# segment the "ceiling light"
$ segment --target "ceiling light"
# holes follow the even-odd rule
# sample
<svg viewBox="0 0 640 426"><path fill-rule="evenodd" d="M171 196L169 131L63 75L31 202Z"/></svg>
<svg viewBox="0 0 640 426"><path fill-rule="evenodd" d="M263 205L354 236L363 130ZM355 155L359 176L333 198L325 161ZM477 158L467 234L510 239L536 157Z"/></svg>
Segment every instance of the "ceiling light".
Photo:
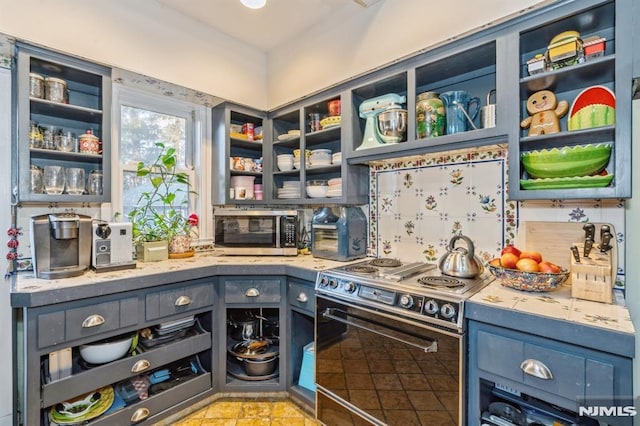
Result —
<svg viewBox="0 0 640 426"><path fill-rule="evenodd" d="M254 9L259 9L265 6L266 2L266 0L240 0L243 5L249 8Z"/></svg>

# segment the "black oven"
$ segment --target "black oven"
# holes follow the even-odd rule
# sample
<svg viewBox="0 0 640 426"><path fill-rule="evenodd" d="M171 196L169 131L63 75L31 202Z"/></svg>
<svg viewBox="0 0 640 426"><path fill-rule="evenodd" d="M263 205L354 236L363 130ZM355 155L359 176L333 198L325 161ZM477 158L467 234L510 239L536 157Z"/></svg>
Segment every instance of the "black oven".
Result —
<svg viewBox="0 0 640 426"><path fill-rule="evenodd" d="M464 425L463 355L464 335L372 307L363 306L322 294L316 294L316 367L317 401L316 410L318 419L326 425L437 425Z"/></svg>

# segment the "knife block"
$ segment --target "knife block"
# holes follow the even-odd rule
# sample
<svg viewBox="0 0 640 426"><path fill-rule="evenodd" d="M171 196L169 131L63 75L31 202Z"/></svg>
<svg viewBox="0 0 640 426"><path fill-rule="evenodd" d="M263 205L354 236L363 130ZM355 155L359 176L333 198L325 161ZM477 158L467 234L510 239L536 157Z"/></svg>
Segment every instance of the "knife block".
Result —
<svg viewBox="0 0 640 426"><path fill-rule="evenodd" d="M613 301L614 273L613 264L612 260L613 254L611 250L605 253L601 253L595 245L588 257L581 257L580 262L578 262L571 256L571 296L575 298L611 304ZM582 255L584 243L575 243Z"/></svg>

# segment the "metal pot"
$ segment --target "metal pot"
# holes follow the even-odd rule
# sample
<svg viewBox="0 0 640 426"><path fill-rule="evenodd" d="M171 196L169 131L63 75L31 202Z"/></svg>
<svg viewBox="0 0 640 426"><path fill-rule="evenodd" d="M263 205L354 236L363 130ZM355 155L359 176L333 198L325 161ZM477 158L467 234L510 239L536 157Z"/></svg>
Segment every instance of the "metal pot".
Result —
<svg viewBox="0 0 640 426"><path fill-rule="evenodd" d="M237 320L229 316L228 320L229 336L235 340L242 341L249 340L255 338L259 333L259 319L254 317L248 317L241 319Z"/></svg>
<svg viewBox="0 0 640 426"><path fill-rule="evenodd" d="M460 278L473 278L483 273L484 267L480 259L474 255L474 246L472 241L468 237L461 235L456 235L451 239L447 248L447 253L442 256L439 261L439 269L443 274ZM461 247L455 247L455 243L460 239L466 242L467 248Z"/></svg>
<svg viewBox="0 0 640 426"><path fill-rule="evenodd" d="M250 376L266 376L272 374L277 366L278 356L275 356L270 358L258 360L254 359L241 359L246 373Z"/></svg>

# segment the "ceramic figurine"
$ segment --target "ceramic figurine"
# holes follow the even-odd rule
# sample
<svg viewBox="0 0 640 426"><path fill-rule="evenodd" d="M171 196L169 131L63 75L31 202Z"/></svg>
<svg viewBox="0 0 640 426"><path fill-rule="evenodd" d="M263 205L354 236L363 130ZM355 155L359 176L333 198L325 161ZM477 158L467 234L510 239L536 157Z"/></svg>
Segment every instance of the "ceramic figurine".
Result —
<svg viewBox="0 0 640 426"><path fill-rule="evenodd" d="M560 120L568 111L569 106L567 101L558 101L554 93L548 90L544 90L533 93L528 99L526 106L530 116L521 121L520 126L525 129L529 128L528 136L547 134L560 132Z"/></svg>

